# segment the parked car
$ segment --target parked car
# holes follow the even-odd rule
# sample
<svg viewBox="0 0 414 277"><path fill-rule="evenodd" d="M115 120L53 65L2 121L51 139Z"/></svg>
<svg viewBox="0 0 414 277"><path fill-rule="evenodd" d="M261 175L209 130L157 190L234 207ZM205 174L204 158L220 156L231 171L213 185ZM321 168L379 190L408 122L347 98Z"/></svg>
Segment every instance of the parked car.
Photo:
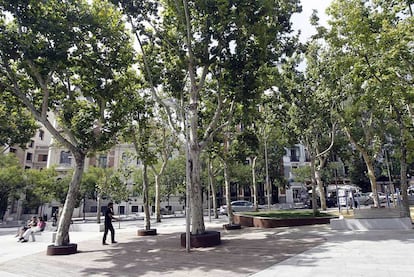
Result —
<svg viewBox="0 0 414 277"><path fill-rule="evenodd" d="M378 194L379 199L380 203L384 203L387 202L386 195L382 192L377 192ZM372 191L370 194L369 192L369 196L372 198L370 199L374 199L374 195Z"/></svg>
<svg viewBox="0 0 414 277"><path fill-rule="evenodd" d="M245 200L238 200L236 201L232 201L231 204L233 213L234 212L242 212L255 211L253 203ZM227 215L228 214L227 209L227 205L224 205L220 207L219 213L223 215Z"/></svg>
<svg viewBox="0 0 414 277"><path fill-rule="evenodd" d="M355 192L353 195L354 199L356 203L355 203L356 205L354 206L357 206L359 202L359 205L368 205L373 203L373 200L369 193Z"/></svg>
<svg viewBox="0 0 414 277"><path fill-rule="evenodd" d="M325 203L326 203L326 207L329 208L336 207L337 205L337 201L336 197L327 197ZM313 208L312 203L312 199L308 199L305 204L305 207L309 209L311 209ZM317 200L317 207L320 208L321 206L321 202L319 197L315 200Z"/></svg>

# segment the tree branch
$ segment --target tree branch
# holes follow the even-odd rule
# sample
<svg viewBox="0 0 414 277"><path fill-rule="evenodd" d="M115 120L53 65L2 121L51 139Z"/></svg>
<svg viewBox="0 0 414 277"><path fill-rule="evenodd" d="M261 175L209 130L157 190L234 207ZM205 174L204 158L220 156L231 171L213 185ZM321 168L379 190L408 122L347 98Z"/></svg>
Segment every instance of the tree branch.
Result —
<svg viewBox="0 0 414 277"><path fill-rule="evenodd" d="M191 23L187 0L183 0L184 11L185 19L185 23L187 36L186 37L187 43L188 63L188 67L191 86L191 90L198 93L201 88L201 87L197 86L195 74L194 61L194 56L191 43L192 42ZM204 73L206 72L203 69Z"/></svg>
<svg viewBox="0 0 414 277"><path fill-rule="evenodd" d="M13 83L13 92L22 102L29 110L36 120L43 124L43 125L52 135L56 139L67 148L75 155L78 152L75 146L64 137L60 133L50 122L47 117L43 117L41 113L35 107L31 101L21 91L16 78L13 72L8 64L4 61L4 65L7 71L9 80Z"/></svg>
<svg viewBox="0 0 414 277"><path fill-rule="evenodd" d="M47 85L43 79L41 75L31 60L27 60L30 69L41 87L42 91L43 91L42 108L40 114L42 118L46 119L47 115L50 92ZM49 79L50 77L46 78Z"/></svg>
<svg viewBox="0 0 414 277"><path fill-rule="evenodd" d="M335 133L336 127L336 123L335 121L332 125L331 136L331 141L329 147L320 153L319 153L314 157L317 158L318 158L324 155L330 151L334 144Z"/></svg>
<svg viewBox="0 0 414 277"><path fill-rule="evenodd" d="M369 60L366 54L364 54L364 58L369 68L372 75L378 82L382 83L382 81L375 73Z"/></svg>
<svg viewBox="0 0 414 277"><path fill-rule="evenodd" d="M153 98L165 111L168 119L168 123L173 130L177 133L179 133L179 129L178 128L174 122L171 110L169 106L165 104L159 96L155 88L155 84L154 84L151 71L149 65L147 57L143 47L141 39L137 31L137 29L132 20L131 16L128 16L128 19L132 27L134 33L139 44L143 59L145 71L146 71L148 77L148 81L150 86L150 90Z"/></svg>
<svg viewBox="0 0 414 277"><path fill-rule="evenodd" d="M216 126L221 114L222 108L222 104L223 102L221 100L221 104L217 105L220 106L217 108L212 120L206 130L204 134L203 139L200 143L200 148L203 149L214 135L219 131L225 127L230 123L234 110L234 102L233 100L230 106L229 115L226 121L222 124L216 128L214 127Z"/></svg>

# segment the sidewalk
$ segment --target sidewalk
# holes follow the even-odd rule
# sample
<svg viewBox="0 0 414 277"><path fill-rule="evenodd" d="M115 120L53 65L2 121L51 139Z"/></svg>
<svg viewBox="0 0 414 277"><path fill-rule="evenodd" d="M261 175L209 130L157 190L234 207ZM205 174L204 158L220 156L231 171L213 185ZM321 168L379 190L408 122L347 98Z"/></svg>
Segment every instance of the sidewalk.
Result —
<svg viewBox="0 0 414 277"><path fill-rule="evenodd" d="M414 256L414 231L339 232L330 230L328 225L267 229L245 228L241 230L225 231L220 228L227 218L223 217L210 223L206 219L206 229L221 230L222 246L205 249L193 249L190 254L180 247L179 235L186 229L184 219L166 219L161 223L151 226L157 229L159 235L152 237L140 237L136 235L137 230L142 228L143 221L130 222L119 229L115 223L117 244L105 246L100 245L102 233L71 232L71 241L78 244L79 254L65 256L46 256L46 248L49 242L38 241L18 244L12 234L7 234L3 229L0 233L1 246L0 251L0 276L5 277L43 276L47 275L63 277L68 276L201 276L253 276L257 277L270 276L362 276L408 276L414 276L414 265L411 264Z"/></svg>

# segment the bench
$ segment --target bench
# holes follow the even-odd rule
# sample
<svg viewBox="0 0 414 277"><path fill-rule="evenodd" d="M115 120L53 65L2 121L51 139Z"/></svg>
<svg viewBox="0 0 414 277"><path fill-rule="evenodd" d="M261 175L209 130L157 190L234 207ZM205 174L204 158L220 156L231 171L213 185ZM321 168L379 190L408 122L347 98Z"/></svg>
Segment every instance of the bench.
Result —
<svg viewBox="0 0 414 277"><path fill-rule="evenodd" d="M35 236L37 235L38 236L42 235L42 232L44 231L39 231L37 232L33 232L31 233L32 241L33 242L35 242L36 241Z"/></svg>
<svg viewBox="0 0 414 277"><path fill-rule="evenodd" d="M30 232L32 233L30 234L32 238L32 242L35 242L36 241L35 236L38 235L42 235L42 233L46 228L46 223L43 228L39 231L34 232Z"/></svg>

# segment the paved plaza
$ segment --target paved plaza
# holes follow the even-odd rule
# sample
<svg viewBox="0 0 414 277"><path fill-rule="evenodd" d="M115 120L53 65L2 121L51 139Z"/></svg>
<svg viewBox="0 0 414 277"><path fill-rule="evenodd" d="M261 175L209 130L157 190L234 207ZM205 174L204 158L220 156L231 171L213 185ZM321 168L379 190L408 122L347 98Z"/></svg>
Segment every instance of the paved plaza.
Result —
<svg viewBox="0 0 414 277"><path fill-rule="evenodd" d="M209 222L206 217L206 229L221 231L222 244L216 247L200 249L194 249L188 254L185 249L180 247L179 236L185 229L185 218L168 218L152 227L157 229L158 236L138 237L137 230L143 228L143 220L115 223L117 244L105 246L101 244L102 233L86 231L70 232L71 241L78 244L79 253L65 256L46 256L46 248L50 243L50 230L36 237L36 242L18 243L14 235L17 228L0 228L0 277L56 276L60 277L73 276L228 276L253 276L258 277L275 276L279 277L288 276L377 276L414 276L414 231L332 231L328 225L322 225L266 229L250 228L228 231L222 230L222 224L226 223L226 216Z"/></svg>

